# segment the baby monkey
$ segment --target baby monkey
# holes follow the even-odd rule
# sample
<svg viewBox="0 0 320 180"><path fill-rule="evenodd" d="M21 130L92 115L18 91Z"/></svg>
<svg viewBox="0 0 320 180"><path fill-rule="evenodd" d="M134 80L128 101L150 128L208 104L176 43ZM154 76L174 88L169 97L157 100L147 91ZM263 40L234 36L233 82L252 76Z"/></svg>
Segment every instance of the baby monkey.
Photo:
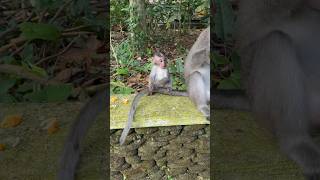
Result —
<svg viewBox="0 0 320 180"><path fill-rule="evenodd" d="M155 92L165 93L166 94L170 94L172 90L172 85L170 75L168 69L166 68L167 64L167 60L165 56L161 53L157 52L153 55L152 60L153 66L150 74L149 79L148 89L145 90L139 93L135 96L131 105L130 112L129 110L128 120L120 138L120 145L124 144L125 139L127 136L131 127L138 102L141 97L145 95L151 95ZM166 89L166 92L162 90Z"/></svg>
<svg viewBox="0 0 320 180"><path fill-rule="evenodd" d="M167 60L165 56L161 53L160 52L156 52L153 56L152 60L153 64L152 69L149 78L148 92L151 96L153 92L160 88L166 88L168 92L172 91L172 84L169 72L167 68L166 69L167 64Z"/></svg>

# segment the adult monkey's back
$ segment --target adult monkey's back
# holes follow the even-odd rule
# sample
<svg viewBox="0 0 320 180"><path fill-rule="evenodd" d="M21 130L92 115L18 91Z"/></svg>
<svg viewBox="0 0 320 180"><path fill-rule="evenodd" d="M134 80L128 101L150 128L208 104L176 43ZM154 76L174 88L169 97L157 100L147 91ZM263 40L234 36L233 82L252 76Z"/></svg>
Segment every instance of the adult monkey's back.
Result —
<svg viewBox="0 0 320 180"><path fill-rule="evenodd" d="M316 0L240 0L239 13L237 30L238 34L239 50L241 58L243 76L244 82L253 112L257 118L269 124L278 139L280 147L287 155L301 167L305 176L309 180L320 180L320 149L319 145L315 144L310 134L310 129L320 124L320 115L319 111L320 105L320 85L319 81L320 75L320 53L319 49L320 41L320 3Z"/></svg>
<svg viewBox="0 0 320 180"><path fill-rule="evenodd" d="M210 29L209 27L203 30L192 47L188 54L185 62L184 71L185 71L184 75L186 80L188 95L191 100L197 107L200 112L202 112L205 117L210 118L210 105L209 107L210 101Z"/></svg>
<svg viewBox="0 0 320 180"><path fill-rule="evenodd" d="M91 99L85 105L81 110L72 126L64 146L63 153L60 160L58 175L57 180L73 180L74 178L76 169L80 154L80 146L88 130L96 119L97 115L101 112L107 108L107 92L109 92L105 89L100 91Z"/></svg>

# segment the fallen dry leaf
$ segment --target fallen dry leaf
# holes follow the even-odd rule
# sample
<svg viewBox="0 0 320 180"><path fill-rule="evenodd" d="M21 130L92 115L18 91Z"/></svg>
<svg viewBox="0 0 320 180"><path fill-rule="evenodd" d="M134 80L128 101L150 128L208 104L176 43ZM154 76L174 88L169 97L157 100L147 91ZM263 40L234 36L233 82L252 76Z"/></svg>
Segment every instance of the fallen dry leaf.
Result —
<svg viewBox="0 0 320 180"><path fill-rule="evenodd" d="M59 124L57 119L55 118L51 118L49 119L48 119L42 122L40 125L41 126L43 130L47 130L48 135L49 134L52 134L58 131L59 129Z"/></svg>
<svg viewBox="0 0 320 180"><path fill-rule="evenodd" d="M118 98L114 96L112 97L111 97L110 101L111 99L111 103L115 103L118 99Z"/></svg>
<svg viewBox="0 0 320 180"><path fill-rule="evenodd" d="M0 144L0 151L4 151L5 149L5 145L4 144Z"/></svg>
<svg viewBox="0 0 320 180"><path fill-rule="evenodd" d="M55 119L51 121L48 125L49 125L47 129L47 133L50 134L52 134L58 131L59 129L59 124L57 120Z"/></svg>
<svg viewBox="0 0 320 180"><path fill-rule="evenodd" d="M15 127L19 125L22 121L22 116L20 115L8 115L8 117L7 115L1 123L0 126L2 128L6 128Z"/></svg>
<svg viewBox="0 0 320 180"><path fill-rule="evenodd" d="M122 100L123 104L128 104L129 102L129 100L128 99L124 99Z"/></svg>

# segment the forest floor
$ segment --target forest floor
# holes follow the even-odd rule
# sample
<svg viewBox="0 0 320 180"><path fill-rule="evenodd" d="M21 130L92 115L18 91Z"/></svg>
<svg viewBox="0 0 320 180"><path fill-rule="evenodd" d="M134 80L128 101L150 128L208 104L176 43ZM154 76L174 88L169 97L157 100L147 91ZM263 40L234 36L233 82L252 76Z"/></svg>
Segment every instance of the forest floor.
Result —
<svg viewBox="0 0 320 180"><path fill-rule="evenodd" d="M203 29L192 29L185 33L173 32L175 31L168 29L170 30L160 32L157 36L161 37L154 37L154 39L163 39L156 42L158 44L149 45L149 49L158 49L159 51L164 53L167 58L169 63L173 63L177 58L182 57L184 60L187 55L184 51L185 50L189 51L199 35ZM149 72L138 72L130 76L122 78L121 77L121 81L128 87L130 87L136 90L140 90L144 88L148 85L148 78ZM110 31L113 45L118 44L122 41L128 38L128 33L122 32ZM118 67L119 66L114 57L111 51L110 54L110 71L115 72ZM145 64L150 63L147 59L151 57L143 57L135 56L134 59L140 62L140 66L144 66ZM110 76L111 80L115 80L120 78L116 73L114 73ZM132 71L135 67L130 67L128 71Z"/></svg>

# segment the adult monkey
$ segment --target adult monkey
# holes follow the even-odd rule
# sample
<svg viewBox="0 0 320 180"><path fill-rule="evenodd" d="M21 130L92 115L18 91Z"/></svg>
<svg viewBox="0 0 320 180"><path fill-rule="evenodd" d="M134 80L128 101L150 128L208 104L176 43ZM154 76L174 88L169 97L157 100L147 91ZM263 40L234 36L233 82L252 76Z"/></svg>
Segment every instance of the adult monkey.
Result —
<svg viewBox="0 0 320 180"><path fill-rule="evenodd" d="M318 81L320 77L320 53L319 49L320 39L320 2L316 0L242 0L240 1L237 31L238 45L241 58L244 83L251 106L251 108L257 118L269 123L278 139L280 147L285 153L301 167L307 180L320 180L320 147L313 140L310 134L310 129L320 125L320 115L319 111L320 103L320 85Z"/></svg>
<svg viewBox="0 0 320 180"><path fill-rule="evenodd" d="M188 54L186 59L184 68L185 72L184 75L186 80L187 88L188 95L191 100L197 107L200 112L202 112L205 117L210 118L210 105L209 107L210 101L210 29L209 27L203 30L192 47Z"/></svg>

